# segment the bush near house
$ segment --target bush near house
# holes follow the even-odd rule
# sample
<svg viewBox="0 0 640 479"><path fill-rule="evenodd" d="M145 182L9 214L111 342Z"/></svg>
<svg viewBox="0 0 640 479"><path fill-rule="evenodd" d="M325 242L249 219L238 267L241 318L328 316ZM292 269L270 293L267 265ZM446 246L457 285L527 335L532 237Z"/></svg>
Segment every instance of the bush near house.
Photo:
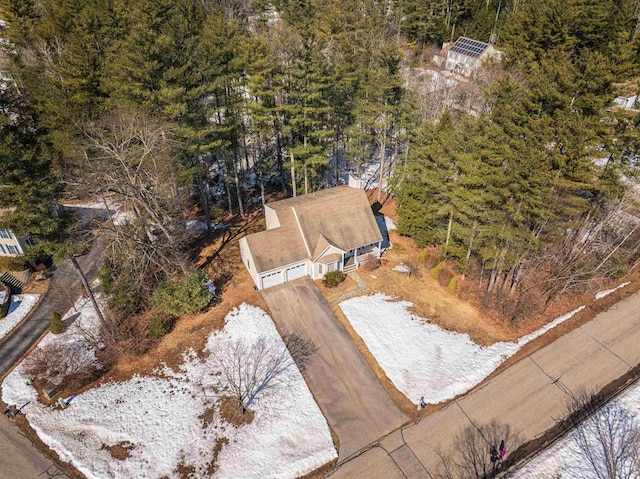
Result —
<svg viewBox="0 0 640 479"><path fill-rule="evenodd" d="M167 280L159 284L151 295L150 302L154 309L172 315L192 314L203 310L210 302L213 296L206 286L206 276L203 272L198 270L191 273L178 281Z"/></svg>
<svg viewBox="0 0 640 479"><path fill-rule="evenodd" d="M51 316L50 323L50 329L51 333L56 334L62 334L65 330L65 326L62 321L60 313L54 311Z"/></svg>
<svg viewBox="0 0 640 479"><path fill-rule="evenodd" d="M26 261L23 256L2 256L0 259L0 270L9 271L21 271L26 270L28 266Z"/></svg>
<svg viewBox="0 0 640 479"><path fill-rule="evenodd" d="M169 333L172 329L176 318L169 314L162 312L157 312L153 317L147 328L147 333L150 338L157 339L162 337Z"/></svg>
<svg viewBox="0 0 640 479"><path fill-rule="evenodd" d="M439 279L439 275L443 268L443 264L442 263L438 263L433 269L431 273L431 277L432 275L433 279L437 280Z"/></svg>
<svg viewBox="0 0 640 479"><path fill-rule="evenodd" d="M439 259L437 255L431 252L427 252L429 253L424 256L420 255L421 261L427 268L431 269L435 267L439 264Z"/></svg>
<svg viewBox="0 0 640 479"><path fill-rule="evenodd" d="M363 268L367 271L372 271L378 268L379 267L381 263L380 259L375 256L376 255L368 254L362 263Z"/></svg>
<svg viewBox="0 0 640 479"><path fill-rule="evenodd" d="M455 296L457 293L457 280L454 276L450 281L446 288L449 293Z"/></svg>
<svg viewBox="0 0 640 479"><path fill-rule="evenodd" d="M451 281L454 277L454 273L450 270L447 268L442 267L438 275L438 280L442 286L447 287L450 283Z"/></svg>
<svg viewBox="0 0 640 479"><path fill-rule="evenodd" d="M325 274L322 280L324 285L329 288L335 287L341 282L345 279L345 275L341 271L335 270Z"/></svg>

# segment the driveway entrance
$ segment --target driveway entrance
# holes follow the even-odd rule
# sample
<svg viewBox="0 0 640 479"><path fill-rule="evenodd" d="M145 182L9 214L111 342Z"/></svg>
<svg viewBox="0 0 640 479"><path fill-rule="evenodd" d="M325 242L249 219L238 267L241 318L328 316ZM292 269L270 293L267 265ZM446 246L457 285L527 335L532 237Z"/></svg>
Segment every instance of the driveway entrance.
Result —
<svg viewBox="0 0 640 479"><path fill-rule="evenodd" d="M304 375L308 385L327 420L339 439L339 462L355 452L402 425L408 418L401 413L386 392L312 281L308 277L274 287L261 292L270 309L273 319L282 333L294 333L313 341L318 349Z"/></svg>

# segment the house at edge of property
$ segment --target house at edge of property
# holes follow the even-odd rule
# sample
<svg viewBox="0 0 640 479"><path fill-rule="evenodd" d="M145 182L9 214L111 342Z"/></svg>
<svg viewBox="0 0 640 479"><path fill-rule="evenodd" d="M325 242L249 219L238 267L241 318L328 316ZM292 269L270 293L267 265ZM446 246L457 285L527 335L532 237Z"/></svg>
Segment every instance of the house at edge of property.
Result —
<svg viewBox="0 0 640 479"><path fill-rule="evenodd" d="M306 276L316 279L322 278L327 272L338 270L346 272L355 269L369 255L380 256L383 239L364 190L340 186L309 194L270 203L264 207L267 230L240 239L241 256L258 289L263 289Z"/></svg>
<svg viewBox="0 0 640 479"><path fill-rule="evenodd" d="M501 60L501 52L495 49L493 45L464 37L459 37L453 44L445 43L442 50L441 55L446 55L445 69L468 77L473 75L485 61L492 59Z"/></svg>
<svg viewBox="0 0 640 479"><path fill-rule="evenodd" d="M4 229L0 229L0 256L16 256L22 254L28 246L33 244L33 240L28 236L18 237L9 230ZM7 212L12 211L9 209L0 209L0 216Z"/></svg>

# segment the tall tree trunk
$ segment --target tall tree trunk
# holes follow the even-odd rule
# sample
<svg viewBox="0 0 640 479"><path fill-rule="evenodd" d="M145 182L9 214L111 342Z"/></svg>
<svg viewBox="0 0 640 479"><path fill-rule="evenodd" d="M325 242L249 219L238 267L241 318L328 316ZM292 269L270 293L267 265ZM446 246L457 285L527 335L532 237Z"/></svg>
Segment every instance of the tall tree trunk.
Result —
<svg viewBox="0 0 640 479"><path fill-rule="evenodd" d="M209 204L207 196L207 191L205 183L204 166L202 158L198 156L198 172L199 188L202 206L204 212L206 225L207 225L207 233L211 235L212 229L212 224L210 216L210 211Z"/></svg>
<svg viewBox="0 0 640 479"><path fill-rule="evenodd" d="M224 163L224 169L223 171L226 190L227 194L228 204L228 210L230 215L233 215L232 202L232 197L229 179L228 170L226 163Z"/></svg>
<svg viewBox="0 0 640 479"><path fill-rule="evenodd" d="M382 184L384 176L383 175L386 157L386 127L385 129L385 133L383 133L382 137L380 153L379 179L378 184L378 189L377 200L379 204L381 202Z"/></svg>
<svg viewBox="0 0 640 479"><path fill-rule="evenodd" d="M292 197L296 197L297 193L296 178L295 165L295 161L293 151L290 152L291 158L291 170L292 192Z"/></svg>
<svg viewBox="0 0 640 479"><path fill-rule="evenodd" d="M238 169L242 166L238 164L239 162L237 153L237 149L234 153L234 160L235 158L234 167L234 174L236 189L236 193L239 211L240 216L244 220L245 218L242 197L242 186L239 179Z"/></svg>
<svg viewBox="0 0 640 479"><path fill-rule="evenodd" d="M94 294L83 271L74 256L70 256L71 263L78 274L80 278L86 293L90 299L95 310L103 330L111 339L115 339L114 336L114 332L111 324L106 322L104 315L99 307Z"/></svg>
<svg viewBox="0 0 640 479"><path fill-rule="evenodd" d="M471 234L469 241L466 256L466 260L467 268L469 262L472 250L473 241L474 239L477 221L475 219L474 221ZM462 280L463 282L466 276L466 273L462 273Z"/></svg>
<svg viewBox="0 0 640 479"><path fill-rule="evenodd" d="M281 185L283 193L286 193L286 184L284 174L284 164L282 152L282 145L280 133L276 127L276 156L277 170L281 181ZM274 120L274 126L277 124Z"/></svg>
<svg viewBox="0 0 640 479"><path fill-rule="evenodd" d="M445 244L445 252L447 248L450 240L452 227L453 219L453 208L450 212L450 216L448 224L446 237Z"/></svg>

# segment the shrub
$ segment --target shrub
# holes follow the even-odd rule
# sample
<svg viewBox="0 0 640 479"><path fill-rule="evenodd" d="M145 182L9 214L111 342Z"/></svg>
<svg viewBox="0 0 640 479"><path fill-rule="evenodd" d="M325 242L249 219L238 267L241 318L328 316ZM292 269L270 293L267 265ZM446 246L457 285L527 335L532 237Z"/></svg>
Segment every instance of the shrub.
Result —
<svg viewBox="0 0 640 479"><path fill-rule="evenodd" d="M457 292L457 280L454 276L450 281L446 288L449 293L455 296Z"/></svg>
<svg viewBox="0 0 640 479"><path fill-rule="evenodd" d="M433 253L428 253L423 259L422 261L427 268L431 269L435 267L439 264L439 259L437 255Z"/></svg>
<svg viewBox="0 0 640 479"><path fill-rule="evenodd" d="M11 271L22 271L28 268L25 258L21 255L19 256L4 256L0 257L0 270Z"/></svg>
<svg viewBox="0 0 640 479"><path fill-rule="evenodd" d="M467 300L469 299L471 295L471 291L469 286L464 282L463 282L458 289L458 297L462 300Z"/></svg>
<svg viewBox="0 0 640 479"><path fill-rule="evenodd" d="M53 312L51 316L50 323L50 329L51 333L56 334L60 334L64 332L66 328L62 321L61 316L58 312Z"/></svg>
<svg viewBox="0 0 640 479"><path fill-rule="evenodd" d="M150 299L151 305L158 310L173 315L190 314L198 312L204 309L210 302L213 296L206 286L206 276L203 272L198 270L193 272L182 279L178 281L165 281L159 284L153 292Z"/></svg>
<svg viewBox="0 0 640 479"><path fill-rule="evenodd" d="M441 285L445 287L449 285L450 281L453 279L454 275L452 271L448 269L443 267L440 271L438 277L438 279Z"/></svg>
<svg viewBox="0 0 640 479"><path fill-rule="evenodd" d="M431 274L433 278L433 279L438 280L439 278L440 270L441 272L443 268L443 264L442 263L438 263L432 271Z"/></svg>
<svg viewBox="0 0 640 479"><path fill-rule="evenodd" d="M423 249L425 250L422 250L418 257L418 261L421 263L424 263L426 258L429 253L429 250L427 249Z"/></svg>
<svg viewBox="0 0 640 479"><path fill-rule="evenodd" d="M409 277L420 278L422 272L421 272L419 263L415 259L411 259L405 263L405 265L407 269L407 273Z"/></svg>
<svg viewBox="0 0 640 479"><path fill-rule="evenodd" d="M335 287L341 282L345 279L345 275L341 271L335 270L325 274L322 280L324 285L329 288Z"/></svg>
<svg viewBox="0 0 640 479"><path fill-rule="evenodd" d="M372 254L368 254L365 258L362 264L364 269L367 271L372 271L380 267L381 262L379 258Z"/></svg>
<svg viewBox="0 0 640 479"><path fill-rule="evenodd" d="M94 378L98 371L93 350L81 341L71 343L53 342L37 348L24 359L23 366L23 371L27 377L33 380L37 386L44 388L53 388L64 386L70 389L80 388L87 384Z"/></svg>
<svg viewBox="0 0 640 479"><path fill-rule="evenodd" d="M152 319L147 328L147 333L149 337L155 339L160 338L169 333L172 329L176 318L166 313L160 312L154 315Z"/></svg>

